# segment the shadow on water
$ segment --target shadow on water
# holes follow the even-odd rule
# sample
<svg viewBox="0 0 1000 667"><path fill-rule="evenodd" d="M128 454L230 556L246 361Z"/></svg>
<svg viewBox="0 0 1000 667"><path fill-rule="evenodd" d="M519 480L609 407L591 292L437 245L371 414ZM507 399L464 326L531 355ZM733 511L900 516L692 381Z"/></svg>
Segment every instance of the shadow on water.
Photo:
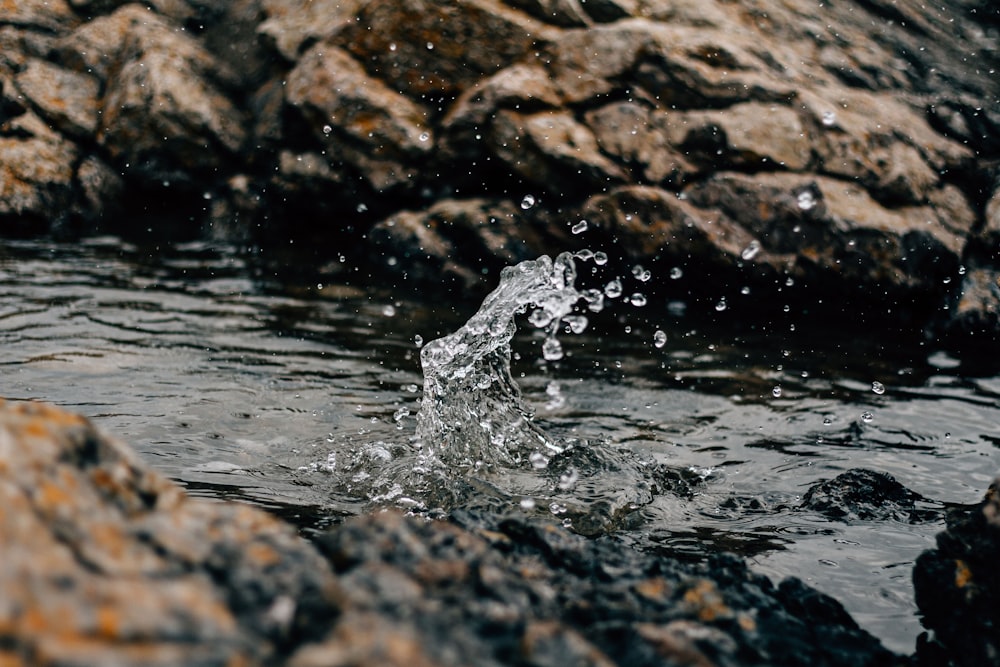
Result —
<svg viewBox="0 0 1000 667"><path fill-rule="evenodd" d="M642 286L623 269L623 297L608 297L582 334L560 333L562 357L545 359L546 328L536 329L521 315L511 343L511 375L536 426L556 443L537 470L530 462L495 475L451 474L429 467L416 488L393 485L411 474L422 450L415 441L423 382L419 345L459 330L479 304L459 299L405 297L399 290L373 286L349 263L289 282L277 278L250 248L217 247L203 242L145 247L105 236L76 243L6 242L0 246L0 367L7 398L47 400L84 413L137 448L145 459L195 494L262 505L310 534L378 504L401 504L417 511L456 507L550 515L585 535L614 531L618 539L643 549L694 560L718 551L735 551L774 579L793 575L838 598L864 626L896 650L909 653L918 630L909 579L913 559L932 544L944 506L975 502L1000 468L1000 376L995 365L960 360L916 334L870 325L863 335L847 334L817 317L745 318L732 300L725 310L698 311L677 294L650 296L642 307L627 302ZM809 489L857 467L885 472L925 499L933 518L914 522L897 517L836 519L803 504ZM616 276L612 266L597 274L580 272L601 287Z"/></svg>

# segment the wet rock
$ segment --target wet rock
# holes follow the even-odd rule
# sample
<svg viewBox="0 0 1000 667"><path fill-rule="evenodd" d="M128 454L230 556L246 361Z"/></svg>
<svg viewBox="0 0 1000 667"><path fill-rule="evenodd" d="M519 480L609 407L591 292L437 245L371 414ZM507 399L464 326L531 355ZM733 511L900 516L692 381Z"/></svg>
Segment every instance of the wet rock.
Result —
<svg viewBox="0 0 1000 667"><path fill-rule="evenodd" d="M337 612L337 586L323 559L289 527L261 511L245 506L188 499L177 486L145 468L124 445L100 433L85 419L42 404L0 402L0 544L4 544L0 572L0 659L8 664L71 665L269 664L288 647L311 637L317 622L324 623Z"/></svg>
<svg viewBox="0 0 1000 667"><path fill-rule="evenodd" d="M301 111L313 133L335 159L346 161L356 167L376 191L383 191L413 183L418 164L430 153L433 142L424 111L412 101L379 82L369 80L362 67L346 52L328 43L315 45L304 55L288 78L286 98L290 105Z"/></svg>
<svg viewBox="0 0 1000 667"><path fill-rule="evenodd" d="M414 660L421 664L533 664L631 665L682 664L748 665L819 664L893 665L903 663L858 628L838 603L792 579L775 588L767 579L752 574L734 557L717 557L707 564L687 565L634 551L609 538L588 541L552 524L516 516L501 520L482 514L460 514L456 519L467 528L384 513L358 519L319 538L319 544L345 585L347 611L338 628L360 613L372 619L360 642L368 645L378 635L400 647L388 664ZM292 664L345 664L350 645L335 629L326 640L293 656Z"/></svg>
<svg viewBox="0 0 1000 667"><path fill-rule="evenodd" d="M23 68L14 78L15 85L30 105L56 129L72 137L87 139L93 136L98 126L99 83L95 78L60 68L41 60L33 58L26 61Z"/></svg>
<svg viewBox="0 0 1000 667"><path fill-rule="evenodd" d="M947 517L947 529L938 535L936 548L923 553L917 560L913 575L917 603L924 625L931 633L918 642L917 663L923 665L950 665L957 666L1000 665L1000 576L997 571L996 560L1000 550L1000 481L996 481L990 488L983 502L970 507L953 510Z"/></svg>
<svg viewBox="0 0 1000 667"><path fill-rule="evenodd" d="M934 504L918 494L904 487L889 474L865 469L851 469L830 480L814 484L803 497L801 508L818 512L832 519L845 521L892 520L914 523L939 519L941 512Z"/></svg>
<svg viewBox="0 0 1000 667"><path fill-rule="evenodd" d="M279 53L290 62L295 62L305 50L317 41L324 41L354 20L359 9L365 4L363 0L297 0L290 2L286 0L262 0L261 6L266 18L257 28L257 32Z"/></svg>

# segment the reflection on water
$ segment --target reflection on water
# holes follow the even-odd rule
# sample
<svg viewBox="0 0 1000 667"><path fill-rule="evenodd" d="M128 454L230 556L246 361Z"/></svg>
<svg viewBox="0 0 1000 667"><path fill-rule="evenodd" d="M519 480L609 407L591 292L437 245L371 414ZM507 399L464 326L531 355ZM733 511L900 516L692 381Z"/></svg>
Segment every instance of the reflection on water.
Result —
<svg viewBox="0 0 1000 667"><path fill-rule="evenodd" d="M536 474L548 495L531 510L571 518L600 482L632 466L649 491L627 489L637 507L612 525L636 546L696 559L713 550L736 551L773 578L795 575L838 597L864 626L898 651L909 651L918 631L908 576L913 559L932 543L941 523L839 522L796 508L810 484L859 466L888 472L911 490L942 503L975 503L1000 468L1000 377L971 375L952 357L932 347L879 335L838 337L798 321L741 326L734 308L718 312L715 324L692 320L678 302L630 306L627 270L625 291L580 335L562 336L563 358L542 362L547 334L525 327L514 340L514 376L545 432L564 441L608 442L609 449L569 450ZM0 248L0 393L14 399L43 399L84 413L137 448L146 460L196 494L255 502L307 528L325 526L365 509L373 489L388 494L395 464L411 456L422 382L417 337L428 341L454 331L477 309L477 303L421 301L382 289L332 284L321 277L302 285L279 285L250 253L198 244L144 249L103 237L72 245L4 241ZM472 483L467 498L489 498L491 490Z"/></svg>

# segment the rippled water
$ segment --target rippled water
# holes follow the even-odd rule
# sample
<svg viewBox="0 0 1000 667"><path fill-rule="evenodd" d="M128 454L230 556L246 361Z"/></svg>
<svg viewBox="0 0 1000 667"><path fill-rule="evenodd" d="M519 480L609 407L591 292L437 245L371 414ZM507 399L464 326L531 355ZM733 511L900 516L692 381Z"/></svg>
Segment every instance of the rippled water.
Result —
<svg viewBox="0 0 1000 667"><path fill-rule="evenodd" d="M513 373L538 426L562 444L591 443L553 457L547 469L519 472L518 487L538 492L507 495L490 482L457 485L447 503L507 503L518 511L552 512L584 532L596 498L614 501L592 530L613 530L640 547L696 558L714 550L734 550L775 579L794 574L840 599L861 624L898 651L909 652L918 629L910 588L910 566L920 551L931 546L941 523L837 522L795 507L811 484L859 466L888 472L910 489L945 505L976 502L1000 468L1000 378L993 371L966 367L934 346L876 329L843 337L801 321L744 327L734 309L720 310L712 323L686 316L681 302L627 305L637 283L625 269L623 294L582 335L561 335L564 358L542 362L546 333L525 325L513 340ZM82 412L133 445L147 461L198 495L240 499L270 508L310 530L368 508L371 495L396 504L420 488L393 489L392 480L411 470L422 379L418 344L453 332L478 308L474 301L405 298L386 289L313 280L295 286L277 281L254 252L199 243L143 248L109 237L73 244L0 242L0 393L12 399L42 399ZM617 488L637 479L650 487Z"/></svg>

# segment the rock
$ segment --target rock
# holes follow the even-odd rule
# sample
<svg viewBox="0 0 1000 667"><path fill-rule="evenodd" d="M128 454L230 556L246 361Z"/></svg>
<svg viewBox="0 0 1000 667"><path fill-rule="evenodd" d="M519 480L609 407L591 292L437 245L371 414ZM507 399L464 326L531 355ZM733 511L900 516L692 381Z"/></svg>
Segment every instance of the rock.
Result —
<svg viewBox="0 0 1000 667"><path fill-rule="evenodd" d="M60 665L272 664L290 646L306 640L338 610L336 582L322 558L289 527L261 511L247 506L188 499L177 486L145 468L124 445L98 432L87 420L43 404L0 402L0 544L4 545L0 568L0 660L7 664Z"/></svg>
<svg viewBox="0 0 1000 667"><path fill-rule="evenodd" d="M903 486L887 473L863 469L851 469L830 480L817 483L810 487L803 497L801 508L818 512L832 519L846 521L892 520L915 523L940 519L941 511L928 500Z"/></svg>
<svg viewBox="0 0 1000 667"><path fill-rule="evenodd" d="M525 11L535 17L561 27L581 27L590 25L591 21L578 0L508 0L508 3Z"/></svg>
<svg viewBox="0 0 1000 667"><path fill-rule="evenodd" d="M289 75L286 96L287 103L302 113L314 135L334 159L347 161L360 172L375 190L379 192L414 184L418 164L430 153L433 143L425 112L418 105L379 82L370 80L362 67L346 52L328 43L315 45L306 53Z"/></svg>
<svg viewBox="0 0 1000 667"><path fill-rule="evenodd" d="M3 12L0 16L0 26L8 25L12 26L52 32L62 31L76 24L79 20L65 0L17 0L17 2L4 3Z"/></svg>
<svg viewBox="0 0 1000 667"><path fill-rule="evenodd" d="M947 515L947 529L938 535L936 548L925 552L917 559L913 575L917 603L923 624L931 633L918 642L917 665L1000 666L1000 575L997 571L996 563L1000 548L1000 479L990 487L983 501L971 507L955 509Z"/></svg>
<svg viewBox="0 0 1000 667"><path fill-rule="evenodd" d="M266 18L257 28L257 33L270 43L275 50L289 62L296 62L303 52L315 42L324 41L345 27L354 20L359 9L365 4L363 0L296 0L292 2L285 0L262 0L261 6Z"/></svg>
<svg viewBox="0 0 1000 667"><path fill-rule="evenodd" d="M27 101L56 129L72 137L85 140L93 136L98 126L98 113L99 83L93 77L66 70L39 59L31 58L26 61L23 69L15 76L14 83Z"/></svg>

